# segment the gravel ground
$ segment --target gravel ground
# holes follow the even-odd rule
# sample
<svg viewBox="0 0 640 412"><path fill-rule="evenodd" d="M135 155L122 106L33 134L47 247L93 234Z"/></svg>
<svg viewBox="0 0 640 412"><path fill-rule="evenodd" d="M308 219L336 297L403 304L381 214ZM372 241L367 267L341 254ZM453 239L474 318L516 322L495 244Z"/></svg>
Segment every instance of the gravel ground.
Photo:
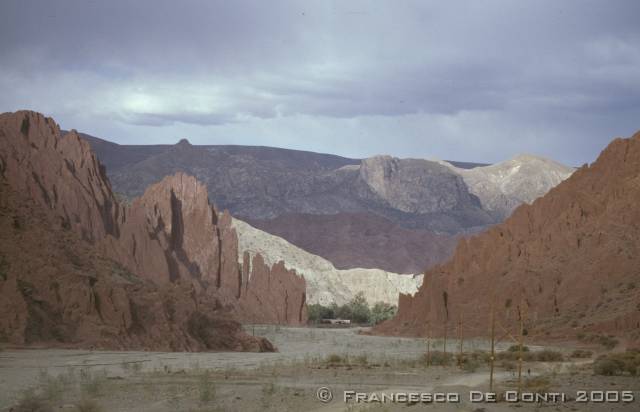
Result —
<svg viewBox="0 0 640 412"><path fill-rule="evenodd" d="M485 411L542 410L631 411L640 410L640 379L630 377L594 377L588 360L550 364L540 363L527 364L525 369L531 369L531 379L540 378L549 391L562 391L572 395L579 389L594 390L634 391L636 402L612 404L577 404L572 401L559 404L471 404L466 399L470 390L488 391L488 368L483 365L476 371L466 372L454 367L425 367L415 361L425 352L425 339L368 336L358 334L359 329L299 328L268 326L246 326L247 331L270 339L280 350L276 353L193 353L115 352L48 349L8 350L0 352L0 410L8 410L31 388L37 387L38 397L45 395L55 410L79 410L76 406L83 399L95 402L94 408L86 411L283 411L404 410ZM394 404L346 404L341 400L345 390L381 393L442 391L460 393L463 402L456 404L419 404L411 406ZM515 388L514 372L498 368L496 372L496 385L503 389ZM317 388L328 386L336 397L330 403L321 403L316 396ZM464 351L487 350L487 342L472 340L465 343ZM350 360L332 364L325 361L331 354ZM457 351L458 341L449 340L447 351ZM503 342L498 345L498 350L505 350L511 343ZM432 345L441 350L443 341L435 340Z"/></svg>

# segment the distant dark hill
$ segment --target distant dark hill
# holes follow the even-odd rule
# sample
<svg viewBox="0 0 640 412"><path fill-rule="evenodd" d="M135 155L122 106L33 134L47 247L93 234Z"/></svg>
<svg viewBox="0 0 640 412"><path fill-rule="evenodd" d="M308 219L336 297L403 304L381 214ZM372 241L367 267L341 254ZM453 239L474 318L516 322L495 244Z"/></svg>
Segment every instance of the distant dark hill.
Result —
<svg viewBox="0 0 640 412"><path fill-rule="evenodd" d="M449 163L452 165L461 169L473 169L479 167L490 166L490 164L486 163L465 162L457 161L453 161L447 160L445 161Z"/></svg>
<svg viewBox="0 0 640 412"><path fill-rule="evenodd" d="M115 172L126 166L140 162L149 157L162 153L168 149L171 145L121 145L114 143L83 133L78 133L81 137L89 142L92 148L99 156L101 162L107 166L109 174Z"/></svg>
<svg viewBox="0 0 640 412"><path fill-rule="evenodd" d="M352 164L356 165L360 163L360 159L351 159L329 154L323 154L306 151L260 146L222 145L191 145L186 139L182 139L177 145L160 144L156 145L120 145L88 134L78 133L89 142L93 150L97 152L101 160L107 167L109 172L116 172L123 168L142 161L150 157L164 153L174 147L185 145L203 151L218 150L233 156L240 156L244 155L254 158L259 161L270 162L292 168L333 169Z"/></svg>

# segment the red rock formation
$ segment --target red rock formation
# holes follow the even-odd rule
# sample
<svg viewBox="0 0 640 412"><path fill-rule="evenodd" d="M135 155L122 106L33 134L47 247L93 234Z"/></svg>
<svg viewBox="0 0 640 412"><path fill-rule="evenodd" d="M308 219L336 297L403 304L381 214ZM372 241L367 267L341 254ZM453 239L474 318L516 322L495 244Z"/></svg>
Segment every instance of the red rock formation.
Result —
<svg viewBox="0 0 640 412"><path fill-rule="evenodd" d="M398 315L375 330L379 333L389 334L424 335L428 324L432 335L442 335L446 324L452 334L462 314L466 335L487 336L492 300L498 322L514 331L521 308L526 314L527 328L532 337L573 337L579 333L586 334L604 332L623 335L637 343L640 338L640 177L640 132L631 139L615 139L591 166L585 165L570 178L531 205L520 206L506 222L474 237L461 240L452 259L426 273L423 285L415 297L401 296Z"/></svg>
<svg viewBox="0 0 640 412"><path fill-rule="evenodd" d="M67 344L182 350L222 349L245 350L271 350L269 342L244 335L235 320L298 324L306 321L303 278L276 265L272 268L254 265L249 275L243 278L244 270L237 263L237 238L226 215L219 215L209 202L206 188L192 177L177 173L152 186L128 208L119 204L101 166L87 144L74 131L61 137L60 130L53 120L31 111L0 115L0 177L2 181L3 223L10 231L4 233L0 247L0 288L4 299L0 307L0 338L17 344L57 341ZM27 221L32 221L26 229L20 225Z"/></svg>

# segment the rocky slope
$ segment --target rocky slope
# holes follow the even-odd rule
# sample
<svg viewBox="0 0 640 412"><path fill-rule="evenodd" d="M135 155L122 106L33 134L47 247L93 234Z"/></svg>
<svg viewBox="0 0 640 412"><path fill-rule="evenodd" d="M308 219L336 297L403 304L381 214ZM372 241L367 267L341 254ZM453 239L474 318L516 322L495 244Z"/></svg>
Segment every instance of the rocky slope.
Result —
<svg viewBox="0 0 640 412"><path fill-rule="evenodd" d="M493 213L498 220L504 220L520 205L524 203L531 203L537 198L544 195L551 189L567 178L573 173L574 169L548 159L531 155L519 155L510 160L491 165L469 169L456 167L449 163L443 162L463 178L470 191L479 198L484 209Z"/></svg>
<svg viewBox="0 0 640 412"><path fill-rule="evenodd" d="M461 315L464 321L465 334L486 336L492 305L499 324L515 332L519 314L524 313L529 338L561 337L566 338L603 332L624 336L636 342L640 339L640 212L640 132L630 139L615 139L592 165L580 168L569 178L531 205L522 205L502 224L493 227L484 233L460 242L452 259L426 273L422 287L414 297L401 296L398 316L376 329L378 333L424 335L429 327L432 335L442 335L446 324L452 334Z"/></svg>
<svg viewBox="0 0 640 412"><path fill-rule="evenodd" d="M307 287L307 298L309 303L319 303L327 306L333 303L340 305L348 302L357 294L362 292L367 300L371 304L382 301L393 305L397 305L399 293L412 294L416 292L422 281L422 275L401 275L384 271L379 269L367 269L357 268L345 270L338 270L327 260L307 252L291 244L285 240L257 229L239 219L233 219L232 227L238 232L239 249L248 253L253 256L262 255L267 263L284 261L286 267L304 275Z"/></svg>
<svg viewBox="0 0 640 412"><path fill-rule="evenodd" d="M449 258L454 250L458 237L444 234L435 234L429 230L407 229L379 216L369 213L348 214L342 213L333 215L289 214L268 220L247 220L252 226L285 239L289 242L311 253L327 259L338 269L367 268L377 268L389 272L408 274L422 273L426 269Z"/></svg>
<svg viewBox="0 0 640 412"><path fill-rule="evenodd" d="M3 297L0 310L0 338L13 344L58 343L68 346L178 350L230 349L235 350L272 350L269 342L243 334L237 320L299 324L306 321L305 286L303 279L280 264L271 267L264 264L260 256L254 256L250 270L247 256L242 267L238 263L237 237L230 225L231 217L217 212L209 203L206 188L194 178L181 174L168 177L150 188L129 207L118 204L102 166L86 142L73 132L62 135L54 121L35 112L22 112L0 114L0 176L2 192L0 259L0 290Z"/></svg>

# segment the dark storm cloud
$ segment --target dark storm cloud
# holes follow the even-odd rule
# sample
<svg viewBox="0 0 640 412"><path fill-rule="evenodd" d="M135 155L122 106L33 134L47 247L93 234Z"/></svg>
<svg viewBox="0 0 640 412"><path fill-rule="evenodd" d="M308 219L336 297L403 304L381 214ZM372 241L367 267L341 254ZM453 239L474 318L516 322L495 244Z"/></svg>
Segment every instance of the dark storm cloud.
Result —
<svg viewBox="0 0 640 412"><path fill-rule="evenodd" d="M9 1L0 4L0 110L31 108L54 115L67 127L85 128L88 132L135 142L172 141L187 130L198 141L288 146L360 156L381 152L411 156L419 155L495 161L523 151L533 151L575 164L592 159L613 135L628 135L640 126L640 31L637 27L640 5L637 1L602 2L588 1L478 1L458 2L395 1L69 1Z"/></svg>

